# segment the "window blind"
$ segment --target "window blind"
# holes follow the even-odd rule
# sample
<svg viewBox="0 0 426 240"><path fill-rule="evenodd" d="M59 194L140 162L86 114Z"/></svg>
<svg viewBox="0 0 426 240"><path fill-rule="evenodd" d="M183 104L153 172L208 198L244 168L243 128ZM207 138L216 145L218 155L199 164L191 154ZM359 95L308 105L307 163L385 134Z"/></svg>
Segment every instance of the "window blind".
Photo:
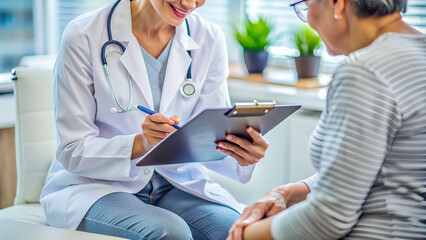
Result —
<svg viewBox="0 0 426 240"><path fill-rule="evenodd" d="M409 24L413 26L423 33L426 33L426 0L408 0L407 12L404 15L403 19Z"/></svg>
<svg viewBox="0 0 426 240"><path fill-rule="evenodd" d="M292 43L292 36L291 32L295 30L299 26L303 24L296 15L293 9L289 5L295 1L293 0L246 0L245 12L247 16L252 19L255 19L260 16L265 17L274 25L274 29L272 34L278 34L281 36L275 40L269 50L273 58L275 54L276 55L295 55L294 51L290 50L295 48Z"/></svg>
<svg viewBox="0 0 426 240"><path fill-rule="evenodd" d="M58 12L57 10L58 28L58 33L60 37L57 39L61 39L63 31L69 22L73 19L82 14L101 7L105 6L110 3L114 2L114 0L98 0L94 1L80 0L57 0L57 4Z"/></svg>
<svg viewBox="0 0 426 240"><path fill-rule="evenodd" d="M202 7L196 10L196 12L208 20L217 24L220 26L226 37L227 41L228 51L234 52L235 44L232 40L232 28L230 24L231 20L230 19L232 15L231 12L231 5L239 1L235 0L230 1L226 0L208 0ZM79 0L57 0L57 4L58 12L57 10L58 27L57 31L59 35L58 39L62 39L61 38L63 31L67 25L71 20L84 13L106 5L115 1L116 0L99 0L95 1Z"/></svg>
<svg viewBox="0 0 426 240"><path fill-rule="evenodd" d="M222 30L225 36L226 40L229 61L234 62L239 62L242 58L240 50L238 45L233 36L233 27L236 23L239 18L239 13L238 9L241 7L240 2L243 0L207 0L203 6L195 10L198 14L210 21L218 25Z"/></svg>
<svg viewBox="0 0 426 240"><path fill-rule="evenodd" d="M230 10L230 1L226 0L207 0L203 6L195 10L195 12L196 12L208 20L217 24L221 27L222 31L227 32L231 31L230 24L230 16L231 14L229 10Z"/></svg>
<svg viewBox="0 0 426 240"><path fill-rule="evenodd" d="M95 1L79 0L58 0L58 19L59 23L58 27L58 31L61 35L68 22L82 14L106 5L115 1L116 0L99 0ZM221 27L224 32L229 33L231 29L229 24L230 20L230 14L229 9L230 1L226 0L207 0L205 5L195 11L204 17L209 20L217 24Z"/></svg>
<svg viewBox="0 0 426 240"><path fill-rule="evenodd" d="M296 0L246 0L246 12L249 17L266 16L275 22L277 26L278 31L286 32L291 29L292 26L300 24L300 20L299 20L291 7L288 6ZM415 27L421 31L421 32L426 33L426 0L408 0L407 12L403 16L404 21Z"/></svg>
<svg viewBox="0 0 426 240"><path fill-rule="evenodd" d="M291 31L302 23L296 15L292 7L288 6L297 0L246 0L245 12L249 18L254 18L261 16L267 16L275 25L275 31L283 33L283 37L269 48L269 52L271 53L272 61L274 61L282 62L283 56L290 55L290 56L295 54L290 50L294 48ZM426 0L408 0L407 12L403 16L403 20L425 34L426 32ZM324 50L322 56L326 66L329 62L331 66L340 61L343 57L332 57L325 52Z"/></svg>
<svg viewBox="0 0 426 240"><path fill-rule="evenodd" d="M259 16L266 16L275 26L274 34L282 33L280 36L269 49L271 55L272 61L277 60L278 62L282 61L283 56L295 55L294 47L292 43L291 31L296 27L302 23L297 17L293 10L289 5L296 0L207 0L203 6L195 11L210 21L219 25L224 33L226 38L230 61L242 61L241 48L237 43L233 35L233 25L238 25L242 15L246 14L249 17L254 19ZM60 37L64 29L70 20L84 13L106 5L116 0L99 0L95 1L79 0L57 0L58 28L57 33ZM415 27L421 32L426 33L426 0L408 0L408 5L407 12L403 18L407 23ZM339 62L341 58L331 57L324 51L323 57L325 61L334 62Z"/></svg>
<svg viewBox="0 0 426 240"><path fill-rule="evenodd" d="M293 30L297 26L301 24L301 21L297 17L293 9L288 5L295 1L293 0L246 0L245 12L250 19L255 19L259 16L265 17L269 19L273 23L275 27L274 32L277 33L287 33ZM288 34L284 34L282 39L278 43L288 42L289 37Z"/></svg>
<svg viewBox="0 0 426 240"><path fill-rule="evenodd" d="M278 65L293 66L294 62L291 57L299 55L294 44L292 32L297 29L300 25L304 24L297 16L294 11L289 5L296 0L246 0L245 11L248 18L255 19L260 16L266 17L275 26L272 34L279 35L279 39L278 37L267 50L270 54L269 63L271 65ZM337 62L341 61L343 57L331 57L325 50L319 53L323 57L322 68L332 68Z"/></svg>
<svg viewBox="0 0 426 240"><path fill-rule="evenodd" d="M34 40L33 19L33 1L29 0L1 0L0 3L0 73L5 72L9 72L12 68L17 66L21 57L30 54L34 54L35 50ZM3 74L0 78L5 78Z"/></svg>

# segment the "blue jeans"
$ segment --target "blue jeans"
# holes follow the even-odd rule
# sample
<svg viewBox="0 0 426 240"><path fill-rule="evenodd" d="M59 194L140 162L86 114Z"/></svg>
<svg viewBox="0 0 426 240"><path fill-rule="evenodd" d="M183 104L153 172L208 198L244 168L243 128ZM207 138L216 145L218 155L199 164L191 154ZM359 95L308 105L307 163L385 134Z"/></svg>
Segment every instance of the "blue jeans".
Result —
<svg viewBox="0 0 426 240"><path fill-rule="evenodd" d="M150 182L139 192L135 194L119 192L108 194L97 201L90 209L80 224L78 230L109 235L126 238L134 240L150 239L171 239L175 240L186 239L209 239L213 240L222 239L226 239L229 230L233 223L239 218L240 214L236 211L226 206L207 201L182 191L174 187L158 173L154 172Z"/></svg>

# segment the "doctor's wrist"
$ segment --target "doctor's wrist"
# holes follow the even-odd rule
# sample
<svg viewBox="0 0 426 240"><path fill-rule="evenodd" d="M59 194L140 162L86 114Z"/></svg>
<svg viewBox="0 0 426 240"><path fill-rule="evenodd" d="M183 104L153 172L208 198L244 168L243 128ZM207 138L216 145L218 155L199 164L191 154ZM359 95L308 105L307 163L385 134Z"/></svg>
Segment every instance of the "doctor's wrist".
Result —
<svg viewBox="0 0 426 240"><path fill-rule="evenodd" d="M137 134L134 139L133 145L132 149L131 160L134 160L139 158L145 154L149 149L146 149L144 142L145 141L143 135L141 134Z"/></svg>

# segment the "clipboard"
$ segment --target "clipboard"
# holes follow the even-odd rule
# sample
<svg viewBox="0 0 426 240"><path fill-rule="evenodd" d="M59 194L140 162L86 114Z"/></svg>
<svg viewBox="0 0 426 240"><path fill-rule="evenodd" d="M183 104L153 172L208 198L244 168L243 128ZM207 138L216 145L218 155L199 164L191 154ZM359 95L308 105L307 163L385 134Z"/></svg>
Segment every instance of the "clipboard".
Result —
<svg viewBox="0 0 426 240"><path fill-rule="evenodd" d="M178 164L192 162L202 162L220 160L229 155L216 151L217 141L225 141L226 134L232 134L250 141L253 141L246 130L249 125L264 135L300 108L300 105L276 105L274 101L270 102L259 102L255 101L247 103L236 103L233 108L228 108L206 109L187 123L164 139L150 150L137 162L137 166L146 166L170 164Z"/></svg>

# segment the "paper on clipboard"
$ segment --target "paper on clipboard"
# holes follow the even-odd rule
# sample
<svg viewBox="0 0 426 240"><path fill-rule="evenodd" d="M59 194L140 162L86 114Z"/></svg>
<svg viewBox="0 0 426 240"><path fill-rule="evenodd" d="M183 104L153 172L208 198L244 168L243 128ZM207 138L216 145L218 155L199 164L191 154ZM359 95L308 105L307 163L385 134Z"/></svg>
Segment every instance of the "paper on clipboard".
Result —
<svg viewBox="0 0 426 240"><path fill-rule="evenodd" d="M167 164L177 164L191 162L202 162L220 160L227 156L227 155L216 150L216 143L220 140L224 141L226 134L232 134L250 140L252 140L246 130L249 125L264 135L300 108L300 105L275 105L275 102L259 102L255 101L250 103L238 103L232 108L207 109L195 117L189 122L163 140L142 157L137 163L138 166L162 165Z"/></svg>

